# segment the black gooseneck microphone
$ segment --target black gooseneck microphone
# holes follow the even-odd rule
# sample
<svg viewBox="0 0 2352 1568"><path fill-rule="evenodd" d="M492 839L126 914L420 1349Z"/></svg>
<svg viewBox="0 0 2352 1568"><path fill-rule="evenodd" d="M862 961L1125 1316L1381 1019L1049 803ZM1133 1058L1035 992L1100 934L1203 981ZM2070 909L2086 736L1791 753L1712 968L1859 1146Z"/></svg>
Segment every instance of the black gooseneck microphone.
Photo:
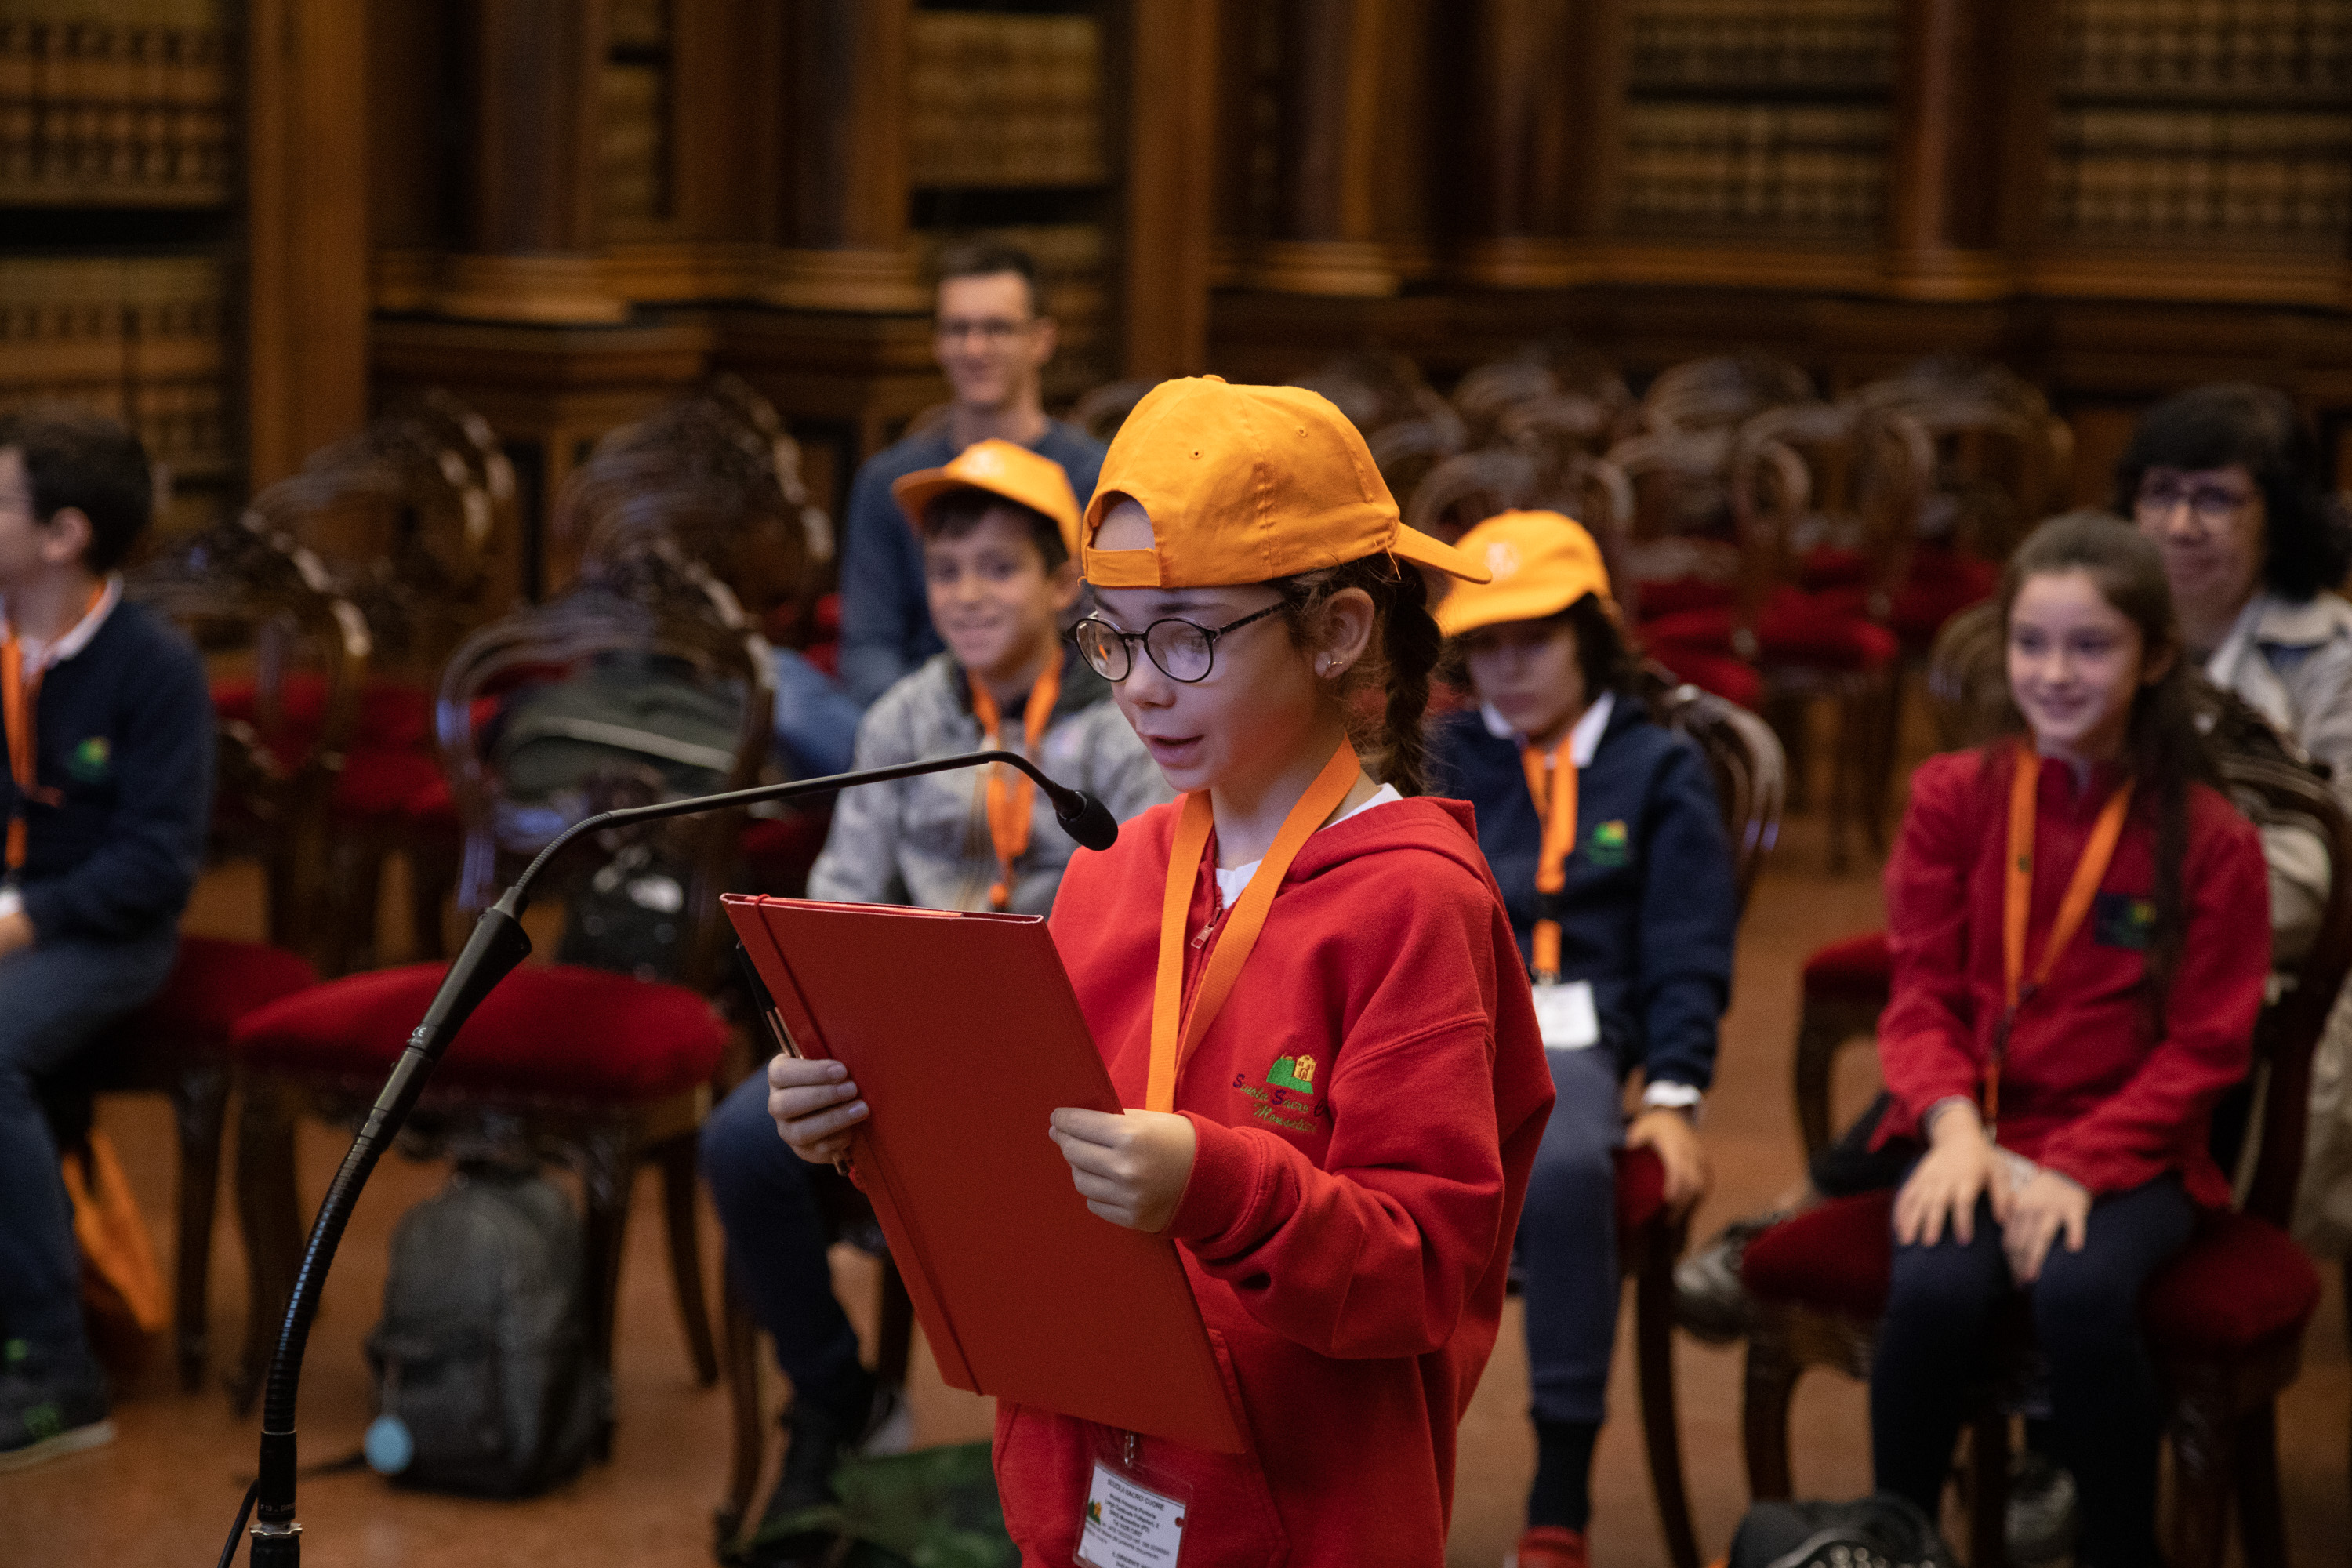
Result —
<svg viewBox="0 0 2352 1568"><path fill-rule="evenodd" d="M268 1373L259 1449L259 1474L234 1523L220 1564L227 1568L247 1513L257 1504L249 1561L255 1568L287 1568L299 1563L299 1526L295 1520L297 1447L295 1419L300 1364L323 1281L362 1186L420 1096L431 1070L468 1016L496 984L531 952L520 921L530 884L548 863L574 839L605 828L837 791L847 787L998 763L1016 768L1036 783L1053 803L1057 822L1077 843L1092 850L1108 849L1118 837L1118 824L1099 799L1058 784L1017 752L992 750L604 812L570 826L546 846L493 906L484 911L403 1051L325 1195L307 1243Z"/></svg>

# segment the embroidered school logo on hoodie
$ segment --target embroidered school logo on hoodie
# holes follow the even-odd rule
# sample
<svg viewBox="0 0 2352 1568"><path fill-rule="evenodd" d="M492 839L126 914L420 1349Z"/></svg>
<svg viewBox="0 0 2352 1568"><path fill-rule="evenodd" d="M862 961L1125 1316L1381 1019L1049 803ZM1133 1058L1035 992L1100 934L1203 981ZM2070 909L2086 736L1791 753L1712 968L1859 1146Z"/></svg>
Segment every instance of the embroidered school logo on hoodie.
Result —
<svg viewBox="0 0 2352 1568"><path fill-rule="evenodd" d="M1243 1074L1235 1073L1233 1088L1255 1102L1254 1117L1295 1132L1312 1133L1318 1131L1315 1120L1321 1112L1316 1082L1318 1061L1312 1055L1280 1055L1267 1068L1263 1088L1249 1083Z"/></svg>
<svg viewBox="0 0 2352 1568"><path fill-rule="evenodd" d="M105 736L90 736L82 741L68 754L67 768L68 774L78 782L90 784L102 783L109 775L110 769L110 743Z"/></svg>
<svg viewBox="0 0 2352 1568"><path fill-rule="evenodd" d="M2154 900L2121 893L2100 893L2094 904L2094 935L2099 945L2145 952L2150 945L2158 917Z"/></svg>
<svg viewBox="0 0 2352 1568"><path fill-rule="evenodd" d="M1611 820L1597 824L1592 832L1588 850L1589 862L1597 868L1613 868L1626 865L1629 856L1629 836L1626 823L1622 820Z"/></svg>

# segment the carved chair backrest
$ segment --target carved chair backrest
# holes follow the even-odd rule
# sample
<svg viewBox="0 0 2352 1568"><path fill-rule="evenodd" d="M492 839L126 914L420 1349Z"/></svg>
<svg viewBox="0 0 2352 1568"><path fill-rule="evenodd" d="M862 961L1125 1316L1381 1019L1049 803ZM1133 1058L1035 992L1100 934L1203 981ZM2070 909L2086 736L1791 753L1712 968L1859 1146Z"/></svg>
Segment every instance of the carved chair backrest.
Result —
<svg viewBox="0 0 2352 1568"><path fill-rule="evenodd" d="M1786 797L1787 767L1784 751L1769 726L1757 715L1719 696L1678 681L1662 667L1649 662L1642 671L1642 690L1655 721L1692 737L1706 755L1713 773L1727 839L1733 854L1736 891L1743 911L1764 858L1775 844Z"/></svg>
<svg viewBox="0 0 2352 1568"><path fill-rule="evenodd" d="M1812 400L1816 395L1811 377L1800 368L1775 357L1753 352L1687 361L1662 372L1652 384L1639 405L1642 428L1653 431L1716 429L1736 425L1768 408Z"/></svg>
<svg viewBox="0 0 2352 1568"><path fill-rule="evenodd" d="M551 802L516 798L486 750L486 735L477 724L478 700L558 679L612 656L655 661L740 703L740 723L721 789L746 788L758 780L771 752L774 689L764 642L748 626L730 595L703 568L675 552L655 549L588 570L572 589L545 604L520 609L478 630L454 655L442 677L436 709L436 738L464 835L457 902L471 916L496 898L499 884L564 826L596 809L637 802L625 795ZM689 924L685 983L706 986L721 970L719 894L732 864L741 814L730 812L649 826L693 870L685 902Z"/></svg>

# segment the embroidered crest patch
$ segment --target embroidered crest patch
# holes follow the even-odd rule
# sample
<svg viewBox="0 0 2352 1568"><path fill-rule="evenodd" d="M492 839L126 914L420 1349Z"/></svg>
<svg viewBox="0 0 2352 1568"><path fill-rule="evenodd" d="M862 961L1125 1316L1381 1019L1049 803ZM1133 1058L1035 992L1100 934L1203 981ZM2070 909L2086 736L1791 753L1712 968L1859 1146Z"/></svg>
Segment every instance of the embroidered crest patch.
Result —
<svg viewBox="0 0 2352 1568"><path fill-rule="evenodd" d="M1621 819L1601 822L1596 825L1591 836L1587 852L1590 862L1596 867L1612 868L1625 866L1630 858L1630 837L1626 823Z"/></svg>
<svg viewBox="0 0 2352 1568"><path fill-rule="evenodd" d="M110 743L106 736L90 736L82 741L70 751L67 763L67 771L79 783L102 783L110 773Z"/></svg>

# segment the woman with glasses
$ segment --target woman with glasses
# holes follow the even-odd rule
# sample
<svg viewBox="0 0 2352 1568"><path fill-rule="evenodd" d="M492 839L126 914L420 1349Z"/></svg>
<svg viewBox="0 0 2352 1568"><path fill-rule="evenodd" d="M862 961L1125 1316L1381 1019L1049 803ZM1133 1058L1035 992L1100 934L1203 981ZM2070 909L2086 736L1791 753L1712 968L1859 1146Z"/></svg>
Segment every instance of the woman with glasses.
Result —
<svg viewBox="0 0 2352 1568"><path fill-rule="evenodd" d="M2338 796L2352 807L2352 606L2340 593L2352 554L2352 534L2338 503L2323 488L2316 441L2287 396L2272 389L2241 383L2193 387L2156 406L2139 422L2117 468L2116 508L2158 544L2186 641L2212 683L2243 699L2328 773ZM2352 1010L2340 1005L2315 1061L2305 1178L2299 1191L2298 1237L2330 1257L2352 1252L2352 1101L2343 1083L2352 1055ZM2273 827L2263 832L2270 879L2274 951L2282 965L2299 958L2315 934L2332 872L2324 847L2303 830Z"/></svg>

